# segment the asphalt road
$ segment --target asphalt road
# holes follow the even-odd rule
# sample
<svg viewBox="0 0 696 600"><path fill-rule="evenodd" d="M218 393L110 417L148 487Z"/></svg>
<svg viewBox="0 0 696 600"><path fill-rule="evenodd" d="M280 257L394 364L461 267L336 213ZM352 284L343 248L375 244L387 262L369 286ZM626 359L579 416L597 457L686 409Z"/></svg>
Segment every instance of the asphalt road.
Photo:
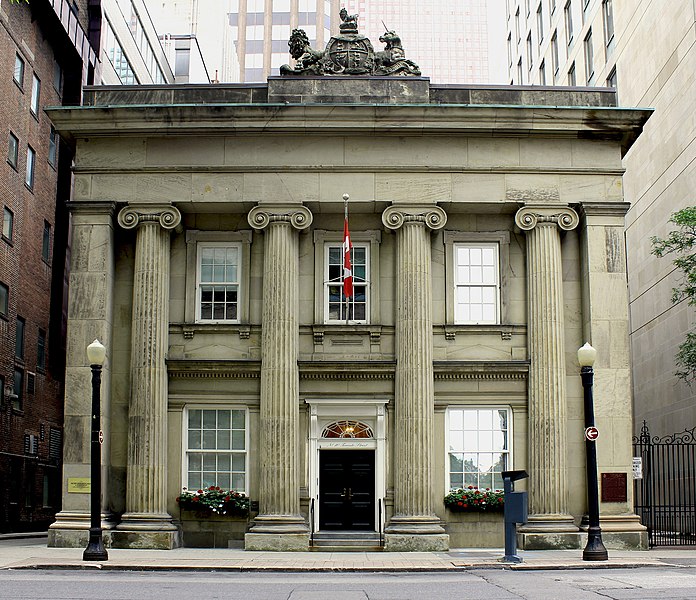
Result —
<svg viewBox="0 0 696 600"><path fill-rule="evenodd" d="M0 598L18 600L30 599L73 600L176 600L180 599L309 600L507 600L515 599L604 600L661 600L696 599L696 568L653 568L514 572L499 570L479 570L454 573L313 573L299 574L281 573L70 571L0 570Z"/></svg>

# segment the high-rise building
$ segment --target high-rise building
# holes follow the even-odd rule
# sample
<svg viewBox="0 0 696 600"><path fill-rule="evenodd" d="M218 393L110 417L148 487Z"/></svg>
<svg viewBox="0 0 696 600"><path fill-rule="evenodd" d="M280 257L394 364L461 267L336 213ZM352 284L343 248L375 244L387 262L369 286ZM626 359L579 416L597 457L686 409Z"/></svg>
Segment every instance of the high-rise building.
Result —
<svg viewBox="0 0 696 600"><path fill-rule="evenodd" d="M506 0L508 70L510 84L521 85L604 86L616 87L616 62L617 58L613 0Z"/></svg>
<svg viewBox="0 0 696 600"><path fill-rule="evenodd" d="M196 54L197 49L204 60L207 75L211 81L238 82L240 77L239 62L232 37L233 31L229 21L230 5L229 0L161 0L148 2L148 10L170 61L174 66L176 81L180 82L181 76L179 72L182 68L184 36L189 36L191 40L195 39L197 47L192 46L191 61L197 61ZM189 82L201 82L194 69L189 78ZM170 50L175 45L179 46L174 59Z"/></svg>
<svg viewBox="0 0 696 600"><path fill-rule="evenodd" d="M94 47L92 2L32 0L29 4L0 0L0 129L4 153L0 166L0 405L0 532L46 529L61 506L61 486L65 349L68 218L66 200L70 197L72 149L62 141L43 109L47 106L80 104L82 85L99 76L99 65Z"/></svg>
<svg viewBox="0 0 696 600"><path fill-rule="evenodd" d="M101 49L102 77L97 83L124 85L175 83L174 74L159 40L144 0L100 0L103 17L101 23Z"/></svg>
<svg viewBox="0 0 696 600"><path fill-rule="evenodd" d="M690 40L696 21L696 8L692 1L654 2L643 0L628 3L605 0L507 0L507 46L510 84L615 86L622 106L651 106L656 110L645 126L645 132L624 159L626 172L624 177L625 199L632 204L626 218L627 257L631 321L630 328L636 433L645 418L653 435L668 435L696 425L696 391L676 378L675 353L694 323L694 311L685 301L673 306L671 289L680 283L670 257L658 259L651 254L653 236L664 237L672 226L667 220L679 209L696 204L694 192L696 177L696 122L692 117L696 86L693 75L696 70L696 48Z"/></svg>
<svg viewBox="0 0 696 600"><path fill-rule="evenodd" d="M488 54L488 20L486 0L464 0L456 3L440 0L346 0L344 4L349 12L359 14L359 31L377 44L380 36L386 29L395 31L400 35L407 57L419 65L423 76L429 77L432 83L446 84L451 83L489 83Z"/></svg>

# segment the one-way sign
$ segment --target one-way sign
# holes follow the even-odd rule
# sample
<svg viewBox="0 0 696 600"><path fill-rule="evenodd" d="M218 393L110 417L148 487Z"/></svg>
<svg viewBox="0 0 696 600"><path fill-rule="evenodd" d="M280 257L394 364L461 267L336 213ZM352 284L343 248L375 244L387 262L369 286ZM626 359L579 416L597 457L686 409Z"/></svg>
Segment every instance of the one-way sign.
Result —
<svg viewBox="0 0 696 600"><path fill-rule="evenodd" d="M599 435L599 432L597 428L593 426L592 426L585 428L585 438L589 441L595 441Z"/></svg>

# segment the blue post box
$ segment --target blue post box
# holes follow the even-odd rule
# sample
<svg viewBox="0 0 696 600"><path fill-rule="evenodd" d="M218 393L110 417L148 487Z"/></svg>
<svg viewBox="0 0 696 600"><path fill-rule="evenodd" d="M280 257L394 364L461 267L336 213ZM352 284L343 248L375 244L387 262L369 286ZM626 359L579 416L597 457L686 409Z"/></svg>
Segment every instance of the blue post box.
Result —
<svg viewBox="0 0 696 600"><path fill-rule="evenodd" d="M516 539L516 526L518 523L523 524L527 522L528 508L528 495L526 491L514 491L514 482L528 477L527 471L522 470L506 471L502 472L504 487L504 512L505 534L505 555L502 561L518 563L523 561L517 554Z"/></svg>

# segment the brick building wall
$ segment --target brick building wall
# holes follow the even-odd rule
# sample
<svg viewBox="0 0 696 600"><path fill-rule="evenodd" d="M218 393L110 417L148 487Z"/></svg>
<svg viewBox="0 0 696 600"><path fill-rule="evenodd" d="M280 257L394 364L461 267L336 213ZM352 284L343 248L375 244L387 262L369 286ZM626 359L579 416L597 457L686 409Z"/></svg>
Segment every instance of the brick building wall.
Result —
<svg viewBox="0 0 696 600"><path fill-rule="evenodd" d="M60 482L62 425L63 421L64 339L63 303L68 223L65 203L70 193L70 149L52 134L52 125L42 107L59 105L76 98L75 83L81 79L82 63L76 53L66 52L66 37L47 3L15 4L0 0L0 132L2 155L0 166L0 216L4 230L0 240L0 281L7 292L6 309L0 296L0 384L4 387L0 402L0 531L46 528L60 508ZM33 182L27 183L28 148L34 151ZM17 56L24 66L22 76L16 81ZM17 161L13 160L11 139L17 139ZM35 95L35 78L38 78L38 102L33 102Z"/></svg>

